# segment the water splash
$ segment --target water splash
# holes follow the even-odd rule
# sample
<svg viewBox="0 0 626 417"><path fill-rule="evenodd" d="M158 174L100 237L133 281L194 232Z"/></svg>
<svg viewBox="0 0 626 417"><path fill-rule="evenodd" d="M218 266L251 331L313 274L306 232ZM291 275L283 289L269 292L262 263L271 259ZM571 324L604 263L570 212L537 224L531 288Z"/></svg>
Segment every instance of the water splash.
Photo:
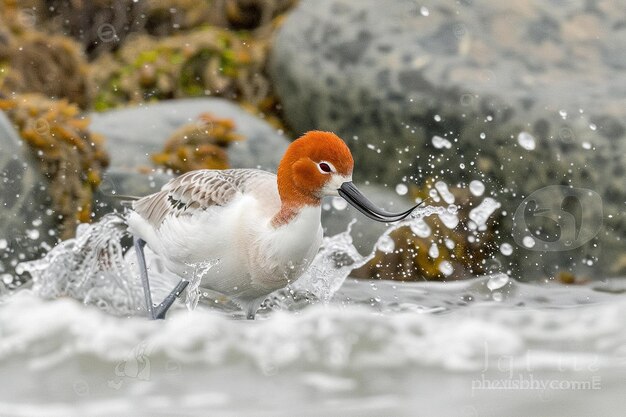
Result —
<svg viewBox="0 0 626 417"><path fill-rule="evenodd" d="M33 292L44 298L55 298L68 296L96 306L111 314L126 315L136 314L142 307L143 294L141 284L124 258L124 250L121 241L127 234L124 218L117 214L109 214L97 223L80 225L75 238L66 240L57 245L41 259L19 264L17 270L30 273L33 279Z"/></svg>
<svg viewBox="0 0 626 417"><path fill-rule="evenodd" d="M341 286L352 270L364 265L371 258L365 258L358 252L354 246L351 234L351 230L356 220L352 220L349 224L347 230L334 236L324 238L320 249L309 268L302 277L290 286L290 291L309 293L315 296L323 302L328 302Z"/></svg>
<svg viewBox="0 0 626 417"><path fill-rule="evenodd" d="M133 247L126 251L122 244L123 238L130 238L124 217L116 212L105 216L98 222L91 224L81 224L78 228L76 237L60 243L39 260L25 262L18 265L19 272L29 272L33 279L33 291L43 298L50 299L68 296L89 305L93 305L110 314L125 316L146 314L145 300L136 262L136 254ZM152 297L157 303L165 297L178 282L180 278L167 270L160 258L146 246L145 251L146 263L149 271ZM193 264L189 264L193 272L189 278L190 283L185 292L185 304L189 310L195 309L199 299L199 283L211 268L218 264L217 259Z"/></svg>
<svg viewBox="0 0 626 417"><path fill-rule="evenodd" d="M200 292L199 288L202 278L214 267L219 264L220 260L208 260L208 261L191 264L186 264L194 269L190 281L186 290L186 295L185 304L188 310L194 310L198 303L200 296Z"/></svg>
<svg viewBox="0 0 626 417"><path fill-rule="evenodd" d="M352 271L361 267L374 258L377 250L387 253L393 252L395 248L391 233L403 227L409 227L418 237L427 237L431 235L431 230L424 220L425 217L436 215L456 216L456 207L424 206L414 210L409 217L388 227L378 239L369 255L365 256L360 254L354 245L351 235L351 229L356 220L351 221L346 231L330 237L325 237L320 250L305 274L301 277L286 290L279 290L272 299L279 306L284 307L283 299L294 299L294 294L307 296L311 295L325 303L330 301ZM442 273L449 275L453 272L452 265L443 263Z"/></svg>

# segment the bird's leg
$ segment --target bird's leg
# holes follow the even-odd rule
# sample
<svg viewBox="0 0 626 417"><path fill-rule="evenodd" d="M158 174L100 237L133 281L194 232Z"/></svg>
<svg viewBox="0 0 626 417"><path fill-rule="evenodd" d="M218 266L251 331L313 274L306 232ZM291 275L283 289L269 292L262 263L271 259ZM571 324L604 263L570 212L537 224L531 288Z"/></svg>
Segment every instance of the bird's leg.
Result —
<svg viewBox="0 0 626 417"><path fill-rule="evenodd" d="M176 299L185 289L189 283L187 280L181 279L174 289L170 292L160 304L154 308L154 319L164 319L167 312Z"/></svg>
<svg viewBox="0 0 626 417"><path fill-rule="evenodd" d="M157 307L153 305L149 282L145 258L144 249L146 242L139 238L134 238L134 244L137 255L138 263L143 286L146 305L149 319L164 319L167 312L177 297L182 293L189 283L188 281L182 279L170 293L165 298Z"/></svg>
<svg viewBox="0 0 626 417"><path fill-rule="evenodd" d="M144 293L147 311L149 319L154 319L153 305L152 300L146 264L144 252L145 241L139 238L135 237L134 240L134 245L138 261L139 271L141 277Z"/></svg>

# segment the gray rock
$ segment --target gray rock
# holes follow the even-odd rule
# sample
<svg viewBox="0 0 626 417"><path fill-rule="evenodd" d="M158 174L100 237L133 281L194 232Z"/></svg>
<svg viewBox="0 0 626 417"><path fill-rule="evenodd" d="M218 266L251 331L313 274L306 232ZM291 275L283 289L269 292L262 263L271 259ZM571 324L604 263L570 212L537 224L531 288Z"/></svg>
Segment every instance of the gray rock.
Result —
<svg viewBox="0 0 626 417"><path fill-rule="evenodd" d="M3 184L0 188L0 207L2 211L0 218L0 275L7 278L9 286L13 286L21 280L15 273L15 267L21 260L30 260L39 257L41 253L57 241L56 237L49 234L47 230L53 230L56 223L53 212L49 208L51 203L46 191L46 182L39 172L39 168L33 159L28 148L21 139L4 113L0 111L0 180ZM12 275L11 281L7 275Z"/></svg>
<svg viewBox="0 0 626 417"><path fill-rule="evenodd" d="M182 125L195 122L201 113L208 112L219 118L228 118L233 120L236 126L235 131L247 139L231 144L228 152L230 165L235 168L250 168L257 167L268 170L275 170L289 142L286 138L267 123L242 109L235 104L224 99L215 98L169 100L158 103L91 114L90 130L105 136L107 148L111 155L111 168L136 171L139 166L152 166L149 155L160 151L168 137Z"/></svg>
<svg viewBox="0 0 626 417"><path fill-rule="evenodd" d="M514 261L527 273L552 274L558 268L580 269L587 274L609 270L614 260L626 252L626 186L626 81L622 51L626 34L626 11L615 2L592 3L581 0L563 2L474 0L428 2L361 0L302 0L280 28L271 56L270 73L283 106L286 119L296 134L312 129L332 130L348 140L355 156L357 176L392 185L406 178L418 183L431 176L456 185L479 179L487 184L487 193L494 192L508 214L499 225L502 238L513 243L513 215L525 197L549 185L571 186L593 190L600 195L602 204L582 206L585 216L601 217L603 225L594 239L574 251L563 245L560 251L516 248ZM558 222L547 220L541 225L549 235L562 234ZM432 144L434 135L448 139L451 147L438 147Z"/></svg>
<svg viewBox="0 0 626 417"><path fill-rule="evenodd" d="M164 143L174 131L183 125L197 121L201 113L208 112L219 118L229 118L235 122L235 131L246 139L231 144L228 151L230 165L234 168L259 168L271 171L275 171L289 141L266 122L250 114L235 104L226 100L217 98L171 100L142 106L91 114L90 130L106 136L106 145L111 157L111 165L96 196L98 215L119 207L119 200L111 197L115 195L143 196L156 191L173 176L157 172L148 175L139 173L139 167L151 167L150 155L162 150Z"/></svg>

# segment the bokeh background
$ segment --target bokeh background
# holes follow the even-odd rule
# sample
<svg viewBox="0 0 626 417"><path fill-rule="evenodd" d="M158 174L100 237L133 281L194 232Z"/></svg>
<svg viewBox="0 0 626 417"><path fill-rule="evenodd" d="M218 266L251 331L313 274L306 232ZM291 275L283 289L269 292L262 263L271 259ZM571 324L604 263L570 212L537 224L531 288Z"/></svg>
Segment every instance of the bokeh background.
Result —
<svg viewBox="0 0 626 417"><path fill-rule="evenodd" d="M256 167L274 170L288 142L311 129L332 130L348 141L356 159L355 180L365 185L375 201L393 209L423 198L431 205L449 205L451 194L459 210L459 223L435 217L426 220L424 235L407 228L393 233L394 249L379 252L369 264L353 272L355 277L407 280L451 280L502 270L519 279L555 279L567 284L620 275L626 270L625 168L626 164L625 79L626 12L617 1L562 0L501 2L486 0L411 1L287 0L95 0L3 0L0 4L0 146L3 177L0 258L5 284L14 288L29 278L14 272L18 261L36 258L60 240L73 236L79 222L90 222L120 206L114 195L146 195L176 174L198 168ZM325 204L324 223L329 235L345 230L350 219L359 215L339 204ZM364 252L369 251L383 229L359 222L354 227L355 246Z"/></svg>

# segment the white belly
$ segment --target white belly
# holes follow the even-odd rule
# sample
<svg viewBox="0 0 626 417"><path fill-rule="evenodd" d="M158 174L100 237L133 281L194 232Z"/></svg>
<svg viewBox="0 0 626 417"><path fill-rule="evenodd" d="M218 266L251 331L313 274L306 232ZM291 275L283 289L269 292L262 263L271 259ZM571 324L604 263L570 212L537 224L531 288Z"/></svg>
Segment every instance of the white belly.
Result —
<svg viewBox="0 0 626 417"><path fill-rule="evenodd" d="M200 264L212 261L219 261L202 277L200 286L230 296L239 301L248 302L265 296L299 278L309 265L319 248L322 238L319 207L306 207L288 224L278 228L273 227L267 210L261 210L258 201L249 195L234 199L228 206L211 208L189 216L171 217L166 219L157 230L136 213L131 213L128 220L130 231L147 242L148 246L162 258L166 267L183 278L190 279Z"/></svg>

